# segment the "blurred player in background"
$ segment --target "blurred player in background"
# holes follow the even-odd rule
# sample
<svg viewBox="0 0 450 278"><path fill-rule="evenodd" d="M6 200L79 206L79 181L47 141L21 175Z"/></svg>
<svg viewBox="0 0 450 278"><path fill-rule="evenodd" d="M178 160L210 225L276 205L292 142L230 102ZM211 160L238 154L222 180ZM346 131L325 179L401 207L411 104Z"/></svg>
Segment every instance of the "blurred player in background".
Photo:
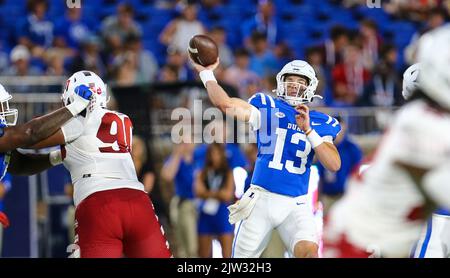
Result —
<svg viewBox="0 0 450 278"><path fill-rule="evenodd" d="M426 225L421 232L420 237L413 250L413 256L416 258L450 258L450 209L439 209L434 211L431 218L428 220Z"/></svg>
<svg viewBox="0 0 450 278"><path fill-rule="evenodd" d="M38 148L50 146L62 145L59 159L70 172L74 188L74 201L76 208L75 219L75 227L76 233L75 242L79 247L72 256L91 257L171 257L170 252L150 199L144 190L143 184L138 181L131 156L132 122L126 115L106 109L107 97L106 85L95 73L88 71L80 71L71 76L67 81L65 90L62 97L64 103L70 103L73 98L73 88L94 92L95 97L85 113L69 122L51 137L34 147Z"/></svg>
<svg viewBox="0 0 450 278"><path fill-rule="evenodd" d="M9 165L11 164L10 172L14 174L28 174L32 167L37 166L37 170L43 171L47 165L51 165L50 162L54 157L47 155L23 155L14 149L29 147L50 136L57 131L60 127L74 116L83 111L88 106L92 92L73 92L73 102L58 110L44 116L36 118L24 124L16 126L18 114L18 110L10 108L9 103L12 97L0 83L0 180L2 180L8 170ZM9 221L5 214L0 211L0 226L9 227ZM22 160L26 162L17 163Z"/></svg>
<svg viewBox="0 0 450 278"><path fill-rule="evenodd" d="M450 71L448 70L450 58L450 27L448 26L424 35L419 45L418 59L420 63L419 88L414 91L409 102L400 110L376 153L371 167L365 171L359 186L352 186L341 200L336 203L330 211L325 232L326 247L331 249L336 257L408 257L413 243L417 239L426 220L438 205L450 207L449 177L450 145Z"/></svg>
<svg viewBox="0 0 450 278"><path fill-rule="evenodd" d="M258 155L250 187L238 203L230 206L230 223L239 222L233 246L233 257L259 257L268 243L272 230L276 227L289 251L296 257L318 257L318 235L311 206L307 198L310 167L314 154L330 170L337 171L340 167L340 157L332 141L340 130L338 121L327 115L309 109L305 104L312 101L318 82L312 67L304 61L296 60L286 64L277 76L277 100L266 94L259 93L250 98L248 103L238 98L230 98L217 82L212 71L220 64L218 59L215 64L207 67L192 62L207 90L209 98L214 105L230 116L234 116L239 120L250 123L251 128L256 131L258 146Z"/></svg>
<svg viewBox="0 0 450 278"><path fill-rule="evenodd" d="M421 233L420 237L414 248L412 253L415 258L446 258L450 257L450 211L445 209L439 209L434 211L431 218L427 222ZM420 64L417 63L409 67L405 72L403 76L403 89L402 94L404 99L408 101L419 86L418 77L420 73Z"/></svg>

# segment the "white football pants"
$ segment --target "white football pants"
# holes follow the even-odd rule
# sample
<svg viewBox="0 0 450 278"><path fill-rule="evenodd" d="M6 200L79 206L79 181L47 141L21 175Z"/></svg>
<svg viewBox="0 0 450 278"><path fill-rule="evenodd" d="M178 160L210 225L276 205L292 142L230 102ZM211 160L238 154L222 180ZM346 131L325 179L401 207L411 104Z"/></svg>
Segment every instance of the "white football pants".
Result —
<svg viewBox="0 0 450 278"><path fill-rule="evenodd" d="M302 240L318 243L318 234L316 224L310 203L306 195L297 197L293 197L272 193L266 190L260 188L260 195L256 202L255 206L248 218L238 222L233 243L232 258L259 258L261 254L266 247L270 239L272 230L277 229L282 240L290 253L293 254L294 248L296 243Z"/></svg>

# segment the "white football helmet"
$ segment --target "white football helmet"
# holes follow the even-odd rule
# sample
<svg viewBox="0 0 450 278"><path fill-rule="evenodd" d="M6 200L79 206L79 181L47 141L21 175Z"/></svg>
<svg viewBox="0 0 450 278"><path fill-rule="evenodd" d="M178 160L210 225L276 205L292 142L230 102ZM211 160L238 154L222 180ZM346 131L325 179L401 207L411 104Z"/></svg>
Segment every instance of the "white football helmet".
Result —
<svg viewBox="0 0 450 278"><path fill-rule="evenodd" d="M62 100L65 106L73 102L73 98L76 87L80 85L84 85L89 87L93 93L93 98L90 104L90 109L94 109L97 107L106 107L106 105L109 100L107 93L107 89L106 85L103 81L98 75L91 71L78 71L71 76L66 82L65 90L62 95Z"/></svg>
<svg viewBox="0 0 450 278"><path fill-rule="evenodd" d="M318 80L316 77L314 69L306 62L302 60L294 60L285 65L280 72L276 75L277 86L276 93L278 97L283 99L292 106L311 102L314 97L322 98L321 96L315 95L315 91L318 85ZM308 83L306 87L299 83L295 82L286 82L285 79L287 75L296 75L306 77ZM297 92L295 96L288 95L287 88L288 85L293 85L297 87Z"/></svg>
<svg viewBox="0 0 450 278"><path fill-rule="evenodd" d="M420 86L424 93L443 107L443 108L450 109L450 32L450 25L448 24L423 35L419 41L418 48L417 59L421 65L419 79Z"/></svg>
<svg viewBox="0 0 450 278"><path fill-rule="evenodd" d="M12 126L16 125L18 116L18 110L16 109L11 109L9 106L9 102L12 98L12 96L6 91L4 87L0 84L0 115L0 120L7 126Z"/></svg>
<svg viewBox="0 0 450 278"><path fill-rule="evenodd" d="M418 78L420 71L420 63L417 63L412 65L404 72L403 77L403 85L402 94L405 100L408 100L411 96L415 90L419 88L418 82Z"/></svg>

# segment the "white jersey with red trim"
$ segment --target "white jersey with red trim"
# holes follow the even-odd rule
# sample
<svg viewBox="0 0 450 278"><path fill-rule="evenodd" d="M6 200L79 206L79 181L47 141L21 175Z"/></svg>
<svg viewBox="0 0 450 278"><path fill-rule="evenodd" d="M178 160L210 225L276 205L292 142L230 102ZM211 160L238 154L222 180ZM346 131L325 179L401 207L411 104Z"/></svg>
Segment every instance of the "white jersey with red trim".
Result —
<svg viewBox="0 0 450 278"><path fill-rule="evenodd" d="M70 172L74 188L74 200L76 206L84 199L95 192L121 188L130 188L144 191L144 186L138 180L133 162L131 157L132 133L132 125L131 121L127 115L101 108L96 108L88 114L87 118L80 116L75 118L62 127L63 134L67 143L62 148L63 161L64 165Z"/></svg>
<svg viewBox="0 0 450 278"><path fill-rule="evenodd" d="M402 163L416 168L434 170L448 160L450 155L450 116L436 111L431 108L423 101L414 101L401 109L397 115L390 129L384 137L371 165L364 173L361 180L354 178L350 180L348 190L344 197L333 206L328 216L327 226L325 230L326 241L331 243L339 241L344 235L346 240L354 246L365 251L378 253L385 257L408 257L413 244L417 239L424 224L431 211L425 210L429 204L425 197L432 198L429 194L425 193L423 187L417 185L413 178L397 163ZM450 183L448 185L441 194L450 194Z"/></svg>

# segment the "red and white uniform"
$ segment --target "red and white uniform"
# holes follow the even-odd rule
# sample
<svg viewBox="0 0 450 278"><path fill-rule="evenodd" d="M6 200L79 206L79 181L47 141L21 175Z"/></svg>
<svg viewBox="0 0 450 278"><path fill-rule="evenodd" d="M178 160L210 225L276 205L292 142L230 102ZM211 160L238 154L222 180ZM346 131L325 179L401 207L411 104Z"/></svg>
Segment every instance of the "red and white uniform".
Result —
<svg viewBox="0 0 450 278"><path fill-rule="evenodd" d="M74 186L74 200L76 207L76 230L77 236L75 242L79 247L81 257L120 257L124 255L128 257L171 257L167 243L154 211L151 201L145 192L143 184L138 181L131 155L132 122L127 115L101 108L97 108L87 114L86 118L79 116L75 118L62 127L67 144L61 148L64 165L70 172Z"/></svg>
<svg viewBox="0 0 450 278"><path fill-rule="evenodd" d="M370 168L365 171L361 180L354 178L350 179L348 191L343 198L333 206L328 216L325 229L325 247L328 255L339 257L367 257L368 255L388 257L409 257L412 246L417 239L425 222L431 211L425 210L427 203L425 196L436 201L437 194L424 185L418 186L407 172L397 162L423 169L436 169L450 159L450 116L436 111L431 108L423 101L414 101L400 110L388 133L384 137L378 151ZM439 187L440 193L450 197L450 184Z"/></svg>
<svg viewBox="0 0 450 278"><path fill-rule="evenodd" d="M74 200L76 207L87 197L95 192L121 188L129 188L144 191L144 186L138 180L130 152L132 133L132 124L130 119L126 115L105 109L97 108L91 112L87 118L79 116L71 121L69 125L72 130L68 132L66 126L62 127L67 141L73 139L62 149L64 158L63 162L65 167L70 171L71 176L74 186ZM76 132L76 134L66 135L66 134ZM72 137L76 137L75 141Z"/></svg>

